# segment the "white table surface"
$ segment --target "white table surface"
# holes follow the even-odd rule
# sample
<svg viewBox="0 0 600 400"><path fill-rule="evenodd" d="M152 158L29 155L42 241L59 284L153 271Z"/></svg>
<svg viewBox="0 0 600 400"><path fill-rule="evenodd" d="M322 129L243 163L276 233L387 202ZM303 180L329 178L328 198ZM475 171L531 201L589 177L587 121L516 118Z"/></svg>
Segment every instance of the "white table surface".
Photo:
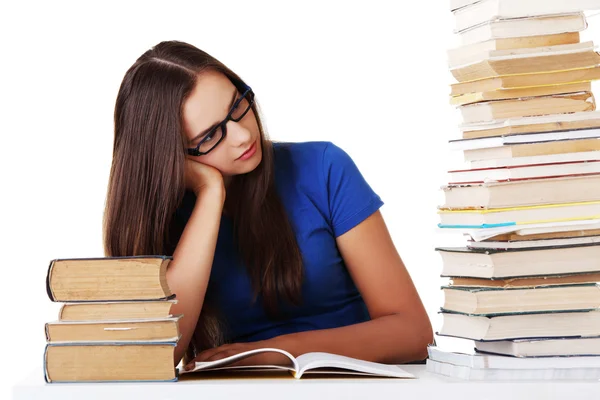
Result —
<svg viewBox="0 0 600 400"><path fill-rule="evenodd" d="M13 399L42 399L59 400L74 399L97 400L110 400L199 399L214 399L225 398L245 400L283 399L287 400L300 399L305 400L328 399L427 399L462 400L469 399L486 400L500 399L505 400L530 399L600 399L600 381L550 381L488 382L464 381L445 377L427 372L424 365L403 365L403 369L417 376L418 379L340 378L315 378L303 377L300 381L290 376L257 375L253 378L209 378L200 374L184 374L178 382L120 383L45 383L41 369L32 371L13 387Z"/></svg>

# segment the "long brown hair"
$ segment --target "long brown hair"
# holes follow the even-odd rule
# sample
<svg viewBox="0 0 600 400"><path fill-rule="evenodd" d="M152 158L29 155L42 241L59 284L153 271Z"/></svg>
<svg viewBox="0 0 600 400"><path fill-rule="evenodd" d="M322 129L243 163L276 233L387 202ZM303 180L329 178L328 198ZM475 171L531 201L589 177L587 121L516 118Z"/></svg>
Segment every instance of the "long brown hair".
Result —
<svg viewBox="0 0 600 400"><path fill-rule="evenodd" d="M172 255L178 237L173 237L171 226L174 214L186 192L184 178L186 137L183 128L183 104L195 86L200 72L212 70L222 73L239 89L244 83L240 77L212 56L189 44L177 41L166 41L158 44L143 54L127 71L120 86L115 104L113 157L108 186L103 226L105 256L160 255ZM256 100L252 107L260 132L263 152L261 164L250 173L233 176L228 188L225 207L232 217L235 235L234 240L248 271L256 296L261 295L267 314L277 316L279 300L299 304L302 281L302 258L294 232L275 188L273 146L262 125ZM186 358L192 357L204 348L217 345L212 325L204 306L195 334L186 353Z"/></svg>

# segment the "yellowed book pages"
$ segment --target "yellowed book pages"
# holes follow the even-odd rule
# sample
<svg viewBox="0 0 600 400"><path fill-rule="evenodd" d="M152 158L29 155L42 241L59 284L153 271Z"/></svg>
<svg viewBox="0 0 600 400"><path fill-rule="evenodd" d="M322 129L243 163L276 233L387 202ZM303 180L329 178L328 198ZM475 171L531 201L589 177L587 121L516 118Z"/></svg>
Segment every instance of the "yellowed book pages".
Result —
<svg viewBox="0 0 600 400"><path fill-rule="evenodd" d="M569 238L573 238L600 235L600 229L591 229L589 230L566 231L562 232L550 232L537 234L525 235L520 235L516 233L512 233L495 236L485 241L518 241L539 240L548 239Z"/></svg>
<svg viewBox="0 0 600 400"><path fill-rule="evenodd" d="M496 48L500 50L503 49L530 48L568 44L579 43L580 39L579 32L568 32L558 34L520 37L496 39Z"/></svg>
<svg viewBox="0 0 600 400"><path fill-rule="evenodd" d="M450 105L459 106L494 100L502 100L515 99L572 93L581 92L591 92L591 82L584 82L578 83L562 85L509 89L504 89L487 92L481 92L469 93L452 97L450 99Z"/></svg>
<svg viewBox="0 0 600 400"><path fill-rule="evenodd" d="M497 148L492 148L469 150L464 150L465 161L469 161L498 158L519 157L553 154L575 153L579 152L596 151L600 150L600 139L581 139L579 140L571 140L537 143L513 145L508 145Z"/></svg>
<svg viewBox="0 0 600 400"><path fill-rule="evenodd" d="M550 86L575 83L588 82L600 79L600 66L596 66L562 71L546 72L527 74L507 75L453 84L451 86L451 96L455 96L469 93L484 92L489 92L497 90L506 89L524 88L544 86Z"/></svg>
<svg viewBox="0 0 600 400"><path fill-rule="evenodd" d="M50 262L47 275L47 288L49 297L53 301L65 302L76 301L150 300L167 298L173 295L168 286L166 272L171 258L164 256L141 256L137 257L116 257L69 259L55 259Z"/></svg>
<svg viewBox="0 0 600 400"><path fill-rule="evenodd" d="M59 312L59 321L81 321L88 320L105 321L116 320L139 319L166 318L170 315L171 306L177 302L176 300L167 300L165 301L147 301L137 302L133 301L113 302L94 302L72 303L63 304Z"/></svg>
<svg viewBox="0 0 600 400"><path fill-rule="evenodd" d="M478 61L485 57L489 51L520 49L526 48L530 49L544 47L579 43L579 32L564 33L551 35L533 36L509 38L492 39L484 42L475 43L451 49L447 52L449 66L452 68L458 66Z"/></svg>
<svg viewBox="0 0 600 400"><path fill-rule="evenodd" d="M483 138L485 137L502 136L530 133L537 133L569 130L584 129L600 128L600 119L589 119L591 120L573 121L565 121L550 123L526 125L510 126L499 128L484 130L463 131L463 139Z"/></svg>
<svg viewBox="0 0 600 400"><path fill-rule="evenodd" d="M593 283L600 282L600 273L586 273L584 274L578 274L558 276L542 276L527 278L497 279L487 279L460 277L455 277L451 278L451 285L455 286L497 287L502 287L506 288L517 287L531 287L547 285L564 285L580 283Z"/></svg>
<svg viewBox="0 0 600 400"><path fill-rule="evenodd" d="M167 343L163 344L101 345L48 345L45 350L44 359L45 378L47 382L75 382L110 381L172 381L177 379L177 372L174 366L174 344Z"/></svg>
<svg viewBox="0 0 600 400"><path fill-rule="evenodd" d="M177 316L161 319L138 320L122 321L57 321L46 323L46 337L48 342L81 342L102 341L106 342L117 341L156 341L177 340L180 335L178 325L178 321L181 316Z"/></svg>
<svg viewBox="0 0 600 400"><path fill-rule="evenodd" d="M580 92L578 93L564 94L548 96L533 97L518 99L492 101L470 104L459 107L462 115L464 123L473 123L532 116L592 111L595 111L595 101L592 92Z"/></svg>
<svg viewBox="0 0 600 400"><path fill-rule="evenodd" d="M553 53L548 52L547 54L542 53L524 54L507 56L503 55L460 67L451 69L451 73L459 82L463 82L506 75L521 74L530 74L542 72L561 71L579 68L591 67L600 64L600 56L594 49L587 49L583 51L565 51ZM577 46L575 45L564 45L567 46Z"/></svg>

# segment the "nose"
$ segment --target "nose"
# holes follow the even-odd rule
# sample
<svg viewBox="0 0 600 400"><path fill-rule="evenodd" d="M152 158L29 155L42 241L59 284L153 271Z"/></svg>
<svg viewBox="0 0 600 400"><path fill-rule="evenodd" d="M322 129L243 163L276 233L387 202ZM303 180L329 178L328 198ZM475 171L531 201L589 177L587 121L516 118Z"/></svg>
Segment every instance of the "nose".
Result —
<svg viewBox="0 0 600 400"><path fill-rule="evenodd" d="M252 135L250 131L242 125L234 121L228 121L226 126L227 132L227 138L226 138L231 145L237 147L242 147L246 146L250 143L252 139Z"/></svg>

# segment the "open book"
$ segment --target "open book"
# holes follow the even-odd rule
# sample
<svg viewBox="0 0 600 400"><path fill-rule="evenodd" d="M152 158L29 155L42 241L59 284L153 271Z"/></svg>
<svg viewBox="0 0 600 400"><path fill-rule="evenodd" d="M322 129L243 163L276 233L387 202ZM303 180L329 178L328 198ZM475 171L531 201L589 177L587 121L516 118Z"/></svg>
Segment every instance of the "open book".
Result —
<svg viewBox="0 0 600 400"><path fill-rule="evenodd" d="M398 366L376 363L328 353L318 352L306 353L296 358L284 350L273 348L262 348L240 353L220 360L209 362L196 362L194 369L187 371L180 369L180 374L202 371L229 370L287 370L298 380L304 373L361 375L396 378L415 378L415 376L405 371ZM290 359L290 365L286 366L278 365L267 365L235 366L229 365L246 358L262 352L276 352L284 355Z"/></svg>

